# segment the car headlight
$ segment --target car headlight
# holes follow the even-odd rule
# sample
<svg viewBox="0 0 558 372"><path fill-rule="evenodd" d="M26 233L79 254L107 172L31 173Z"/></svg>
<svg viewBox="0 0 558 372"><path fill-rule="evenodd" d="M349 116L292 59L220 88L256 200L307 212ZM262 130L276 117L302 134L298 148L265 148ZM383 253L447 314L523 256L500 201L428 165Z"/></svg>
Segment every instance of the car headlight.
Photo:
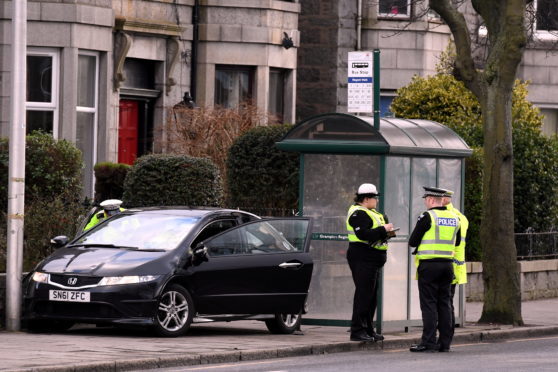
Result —
<svg viewBox="0 0 558 372"><path fill-rule="evenodd" d="M99 286L106 285L115 285L132 284L145 283L153 281L159 278L159 275L147 275L145 276L125 276L107 277L103 277L98 284Z"/></svg>
<svg viewBox="0 0 558 372"><path fill-rule="evenodd" d="M48 282L49 278L49 274L40 272L35 272L33 275L32 280L36 282Z"/></svg>

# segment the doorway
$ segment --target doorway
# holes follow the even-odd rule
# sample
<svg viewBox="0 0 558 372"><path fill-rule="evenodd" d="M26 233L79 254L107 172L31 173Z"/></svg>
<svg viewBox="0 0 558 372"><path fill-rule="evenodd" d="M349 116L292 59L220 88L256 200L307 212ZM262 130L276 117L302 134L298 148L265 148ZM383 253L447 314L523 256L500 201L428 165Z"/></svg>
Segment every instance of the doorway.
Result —
<svg viewBox="0 0 558 372"><path fill-rule="evenodd" d="M120 100L119 113L118 162L131 165L134 162L138 155L138 130L139 124L138 117L139 109L138 101L125 99Z"/></svg>

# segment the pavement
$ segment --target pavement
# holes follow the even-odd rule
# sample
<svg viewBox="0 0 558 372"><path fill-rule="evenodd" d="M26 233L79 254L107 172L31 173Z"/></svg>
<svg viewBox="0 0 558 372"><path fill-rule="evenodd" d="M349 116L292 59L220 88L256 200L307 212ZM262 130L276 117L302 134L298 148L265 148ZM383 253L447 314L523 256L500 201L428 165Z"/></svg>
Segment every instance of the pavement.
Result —
<svg viewBox="0 0 558 372"><path fill-rule="evenodd" d="M351 342L346 327L303 325L300 334L288 335L271 335L261 321L238 321L228 323L194 324L187 335L177 338L156 338L146 332L76 325L66 333L48 334L35 334L0 331L0 371L23 372L127 371L243 361L364 350L407 349L411 344L420 342L421 327L411 327L407 330L384 327L385 341L376 343ZM476 323L482 311L482 303L466 303L466 326L456 328L453 345L545 336L558 334L558 298L522 302L522 313L525 326L517 327L506 325Z"/></svg>

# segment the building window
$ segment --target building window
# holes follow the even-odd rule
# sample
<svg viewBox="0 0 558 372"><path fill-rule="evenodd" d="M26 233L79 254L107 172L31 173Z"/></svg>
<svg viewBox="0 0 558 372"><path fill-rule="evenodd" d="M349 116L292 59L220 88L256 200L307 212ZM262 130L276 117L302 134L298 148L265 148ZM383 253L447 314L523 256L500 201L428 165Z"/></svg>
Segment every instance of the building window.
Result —
<svg viewBox="0 0 558 372"><path fill-rule="evenodd" d="M556 6L556 0L535 0L536 16L536 30L541 31L554 31L558 30L558 9Z"/></svg>
<svg viewBox="0 0 558 372"><path fill-rule="evenodd" d="M390 106L392 102L395 97L395 95L381 95L380 98L380 116L383 117L394 117L394 114L390 111Z"/></svg>
<svg viewBox="0 0 558 372"><path fill-rule="evenodd" d="M378 14L380 17L393 18L409 18L411 15L411 0L379 0L378 4L379 8Z"/></svg>
<svg viewBox="0 0 558 372"><path fill-rule="evenodd" d="M27 134L37 130L52 134L54 138L57 138L58 104L58 96L59 56L57 51L44 49L35 49L29 48L27 55L27 78L26 86L27 90L26 103L26 112Z"/></svg>
<svg viewBox="0 0 558 372"><path fill-rule="evenodd" d="M99 59L97 53L80 52L78 59L77 101L76 114L76 146L81 150L85 167L83 174L84 194L89 197L93 197L93 192L94 174L93 169L96 159L98 103L98 93Z"/></svg>
<svg viewBox="0 0 558 372"><path fill-rule="evenodd" d="M276 116L279 121L282 122L284 118L285 87L286 84L287 72L286 70L273 68L270 69L269 86L269 97L268 110L272 115Z"/></svg>
<svg viewBox="0 0 558 372"><path fill-rule="evenodd" d="M558 109L552 108L541 108L540 111L543 116L543 124L541 129L544 134L549 136L558 135Z"/></svg>
<svg viewBox="0 0 558 372"><path fill-rule="evenodd" d="M221 106L227 108L231 108L238 107L240 104L250 100L253 95L253 69L248 67L226 66L217 66L215 74L215 105Z"/></svg>

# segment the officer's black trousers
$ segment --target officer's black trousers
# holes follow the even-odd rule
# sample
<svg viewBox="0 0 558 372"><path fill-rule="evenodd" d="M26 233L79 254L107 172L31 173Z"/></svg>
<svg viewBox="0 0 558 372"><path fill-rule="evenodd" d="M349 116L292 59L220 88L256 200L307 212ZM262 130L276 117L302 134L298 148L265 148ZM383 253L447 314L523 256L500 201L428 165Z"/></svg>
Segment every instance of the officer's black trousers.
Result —
<svg viewBox="0 0 558 372"><path fill-rule="evenodd" d="M418 269L418 283L420 303L423 325L423 330L421 344L433 349L442 348L449 349L453 333L452 320L451 293L451 283L453 279L453 269L451 260L441 261L421 260ZM436 332L439 328L439 340L436 339Z"/></svg>
<svg viewBox="0 0 558 372"><path fill-rule="evenodd" d="M350 247L347 257L355 286L355 290L353 302L353 310L351 322L351 333L356 334L366 330L369 333L373 332L373 318L376 310L377 304L378 281L381 270L385 263L385 252L377 259L362 259L352 252Z"/></svg>

